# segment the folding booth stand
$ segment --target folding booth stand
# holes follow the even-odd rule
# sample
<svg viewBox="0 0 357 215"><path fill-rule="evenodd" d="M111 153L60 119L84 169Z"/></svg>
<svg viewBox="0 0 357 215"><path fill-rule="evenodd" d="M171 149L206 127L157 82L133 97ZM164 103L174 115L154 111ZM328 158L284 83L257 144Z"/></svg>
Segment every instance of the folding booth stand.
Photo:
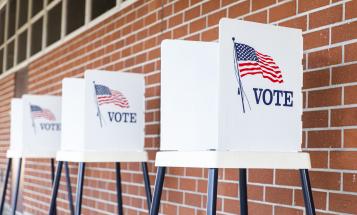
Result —
<svg viewBox="0 0 357 215"><path fill-rule="evenodd" d="M11 126L10 147L7 153L8 160L0 208L0 214L3 214L8 181L10 173L11 166L13 159L19 159L19 166L17 172L15 190L12 197L12 214L16 213L17 202L21 176L22 160L28 158L47 158L51 160L51 177L53 182L54 174L54 160L56 153L59 148L60 141L61 121L60 123L61 113L61 98L56 96L47 96L25 95L20 99L12 99L11 104ZM67 177L67 184L70 185L69 177ZM67 176L69 176L68 168L66 168L67 172ZM71 206L72 204L71 198L69 199Z"/></svg>
<svg viewBox="0 0 357 215"><path fill-rule="evenodd" d="M111 162L115 163L117 192L118 214L123 214L120 169L120 162L141 162L145 185L148 208L150 208L151 202L151 191L147 165L148 156L146 151L144 151L144 119L145 101L144 97L145 89L144 76L140 74L97 71L86 71L83 79L68 78L63 80L62 97L62 125L61 148L57 154L58 166L53 186L50 209L49 214L53 214L54 205L56 200L61 173L62 163L70 161L79 163L76 200L75 214L79 215L81 212L83 185L85 173L85 164L89 162Z"/></svg>
<svg viewBox="0 0 357 215"><path fill-rule="evenodd" d="M302 114L302 36L300 30L228 19L222 19L219 26L219 43L214 43L171 40L164 41L161 46L161 144L156 157L157 174L153 199L150 215L158 215L166 167L192 167L209 168L207 214L212 215L216 214L216 206L218 179L218 168L239 168L240 214L248 214L246 168L299 169L301 177L307 215L315 214L308 172L311 167L309 154L301 152Z"/></svg>

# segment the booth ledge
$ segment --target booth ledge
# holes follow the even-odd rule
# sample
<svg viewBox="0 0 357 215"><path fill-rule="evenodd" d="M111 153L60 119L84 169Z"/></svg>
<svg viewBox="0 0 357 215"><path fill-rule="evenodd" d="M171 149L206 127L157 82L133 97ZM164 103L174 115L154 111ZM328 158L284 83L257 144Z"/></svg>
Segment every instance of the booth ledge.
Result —
<svg viewBox="0 0 357 215"><path fill-rule="evenodd" d="M155 166L172 167L186 167L209 168L254 168L277 169L311 169L310 158L309 153L299 152L253 152L231 151L161 151L156 154L156 159Z"/></svg>
<svg viewBox="0 0 357 215"><path fill-rule="evenodd" d="M22 151L8 150L7 153L7 158L36 158L40 159L45 158L55 158L56 156L56 151L39 151L35 152L31 151L31 152Z"/></svg>
<svg viewBox="0 0 357 215"><path fill-rule="evenodd" d="M58 161L81 162L144 162L148 161L148 156L147 152L143 151L88 151L59 151L56 158Z"/></svg>

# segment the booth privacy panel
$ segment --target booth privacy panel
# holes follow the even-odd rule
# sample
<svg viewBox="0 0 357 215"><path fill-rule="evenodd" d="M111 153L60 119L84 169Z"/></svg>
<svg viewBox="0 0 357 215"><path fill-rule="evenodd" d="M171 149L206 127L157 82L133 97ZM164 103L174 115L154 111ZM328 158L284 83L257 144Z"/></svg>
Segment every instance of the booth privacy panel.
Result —
<svg viewBox="0 0 357 215"><path fill-rule="evenodd" d="M144 151L144 127L145 123L144 119L145 101L144 95L145 89L144 75L132 73L121 73L93 70L85 71L84 79L65 79L63 82L63 127L61 151L77 151L84 152L88 151L104 152L127 151Z"/></svg>
<svg viewBox="0 0 357 215"><path fill-rule="evenodd" d="M219 27L219 70L220 74L219 93L219 132L220 138L219 149L246 151L281 151L288 152L301 151L302 125L301 117L302 113L302 59L303 47L301 30L289 28L229 19L221 19Z"/></svg>
<svg viewBox="0 0 357 215"><path fill-rule="evenodd" d="M220 38L218 43L210 43L174 40L163 41L161 48L161 150L178 150L182 151L203 150L255 151L292 152L301 151L301 140L302 124L301 120L302 108L302 35L300 30L228 19L224 19L219 23Z"/></svg>
<svg viewBox="0 0 357 215"><path fill-rule="evenodd" d="M65 78L62 82L62 127L61 146L61 150L72 150L74 151L83 150L84 146L84 117L85 119L84 102L85 98L84 96L85 92L85 88L84 79L74 78Z"/></svg>
<svg viewBox="0 0 357 215"><path fill-rule="evenodd" d="M212 43L177 40L165 40L161 45L161 137L160 150L199 150L216 149L218 142L218 43Z"/></svg>
<svg viewBox="0 0 357 215"><path fill-rule="evenodd" d="M10 154L15 155L15 154L21 157L55 157L55 154L59 148L60 144L61 120L61 98L57 96L49 96L45 95L41 96L37 95L24 95L21 100L17 99L12 102L11 119L11 133Z"/></svg>

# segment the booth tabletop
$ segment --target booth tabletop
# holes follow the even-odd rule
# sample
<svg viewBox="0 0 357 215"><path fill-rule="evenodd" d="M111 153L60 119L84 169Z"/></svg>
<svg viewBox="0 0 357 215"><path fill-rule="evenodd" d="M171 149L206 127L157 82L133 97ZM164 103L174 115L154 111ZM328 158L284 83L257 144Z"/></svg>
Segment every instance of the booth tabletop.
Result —
<svg viewBox="0 0 357 215"><path fill-rule="evenodd" d="M23 151L25 152L13 150L8 150L7 153L7 158L36 158L40 159L49 158L56 158L56 151L49 152L45 151L39 151L35 152L33 151L29 152Z"/></svg>
<svg viewBox="0 0 357 215"><path fill-rule="evenodd" d="M59 151L56 158L58 161L81 162L144 162L148 161L148 153L145 151L106 151L102 152L96 151Z"/></svg>
<svg viewBox="0 0 357 215"><path fill-rule="evenodd" d="M188 152L180 151L161 151L156 154L156 159L155 166L176 167L185 167L208 168L251 168L282 169L310 169L311 167L309 154L302 152L254 152L232 151L192 151Z"/></svg>

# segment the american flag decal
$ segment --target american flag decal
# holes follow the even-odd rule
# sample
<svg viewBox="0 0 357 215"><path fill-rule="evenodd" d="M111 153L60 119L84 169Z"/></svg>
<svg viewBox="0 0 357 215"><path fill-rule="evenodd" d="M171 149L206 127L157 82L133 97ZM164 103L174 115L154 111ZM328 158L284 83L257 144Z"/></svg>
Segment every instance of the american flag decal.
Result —
<svg viewBox="0 0 357 215"><path fill-rule="evenodd" d="M275 62L273 58L268 55L264 54L245 44L234 42L235 56L238 69L240 73L240 78L249 75L255 75L259 74L263 77L275 83L283 83L282 73L279 67Z"/></svg>
<svg viewBox="0 0 357 215"><path fill-rule="evenodd" d="M38 118L42 118L46 119L50 121L55 121L56 119L54 115L50 110L39 107L41 106L35 105L30 105L31 113L32 118L34 119Z"/></svg>
<svg viewBox="0 0 357 215"><path fill-rule="evenodd" d="M95 92L97 97L97 101L99 106L106 104L113 104L119 107L124 108L129 108L129 104L128 100L121 92L114 90L113 90L108 87L103 85L95 84Z"/></svg>

